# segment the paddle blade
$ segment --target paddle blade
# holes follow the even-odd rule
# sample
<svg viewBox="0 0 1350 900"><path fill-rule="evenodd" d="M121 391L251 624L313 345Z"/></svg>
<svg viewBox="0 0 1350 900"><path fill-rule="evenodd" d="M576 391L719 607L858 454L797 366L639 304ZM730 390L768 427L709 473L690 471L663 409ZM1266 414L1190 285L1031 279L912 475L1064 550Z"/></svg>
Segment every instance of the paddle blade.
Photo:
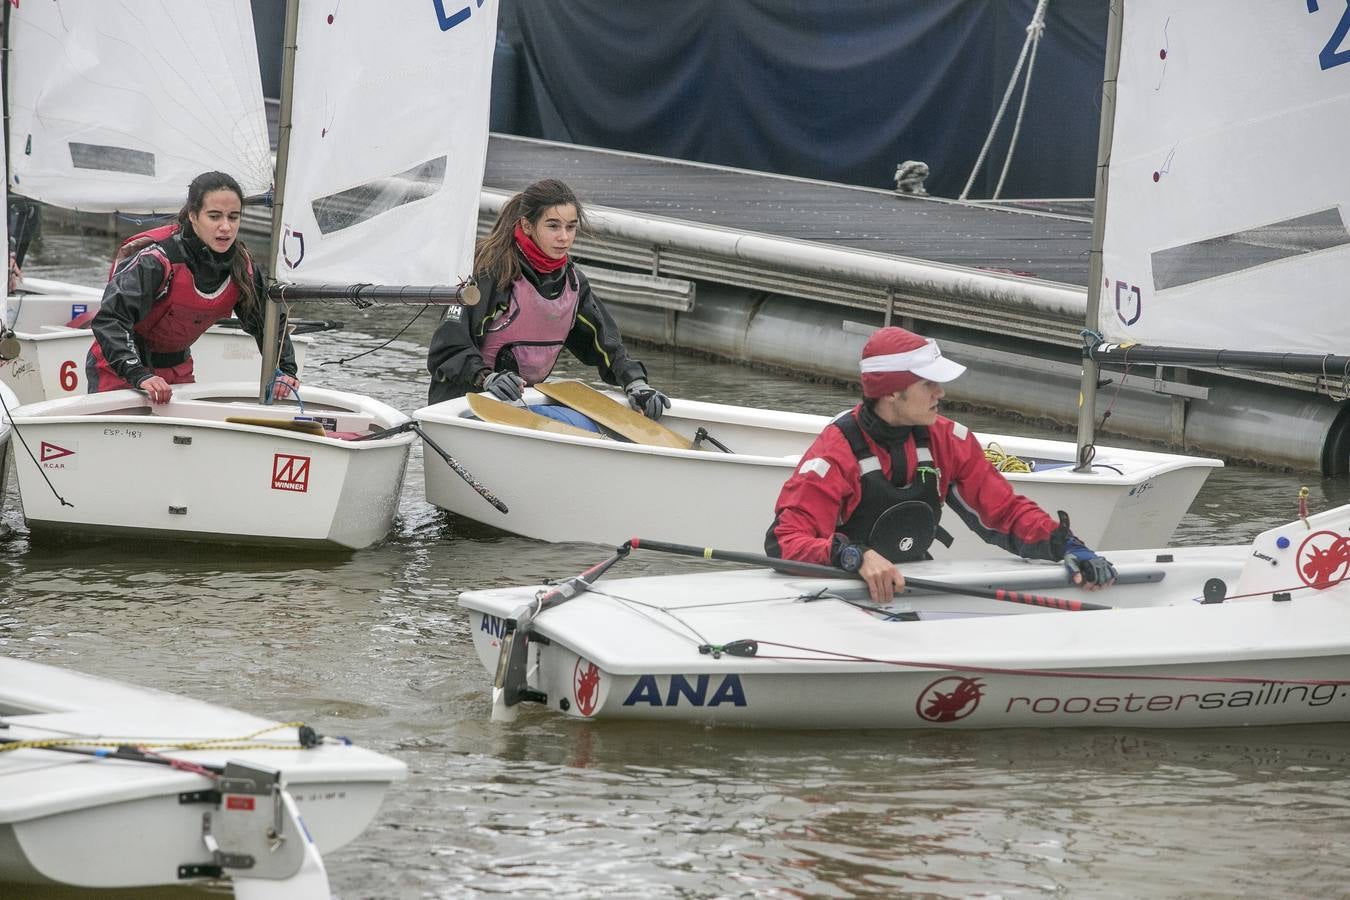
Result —
<svg viewBox="0 0 1350 900"><path fill-rule="evenodd" d="M636 443L678 449L692 449L692 441L680 434L646 417L590 386L578 381L546 381L533 386L538 392L587 416L594 421Z"/></svg>
<svg viewBox="0 0 1350 900"><path fill-rule="evenodd" d="M225 418L225 423L265 427L297 432L314 436L322 437L326 436L326 432L322 424L312 421L285 420L265 417L229 416Z"/></svg>

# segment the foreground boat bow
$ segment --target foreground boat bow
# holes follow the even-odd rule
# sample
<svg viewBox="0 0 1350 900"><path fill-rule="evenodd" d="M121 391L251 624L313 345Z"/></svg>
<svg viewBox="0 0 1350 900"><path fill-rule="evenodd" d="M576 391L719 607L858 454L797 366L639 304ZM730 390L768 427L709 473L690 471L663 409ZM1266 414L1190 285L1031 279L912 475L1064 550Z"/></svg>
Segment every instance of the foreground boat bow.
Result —
<svg viewBox="0 0 1350 900"><path fill-rule="evenodd" d="M354 840L374 817L389 786L407 776L402 762L339 740L322 739L301 725L280 723L190 699L26 661L0 657L0 713L6 743L0 745L0 882L118 888L189 883L224 876L242 876L238 897L328 897L301 891L323 871L318 853L330 852Z"/></svg>

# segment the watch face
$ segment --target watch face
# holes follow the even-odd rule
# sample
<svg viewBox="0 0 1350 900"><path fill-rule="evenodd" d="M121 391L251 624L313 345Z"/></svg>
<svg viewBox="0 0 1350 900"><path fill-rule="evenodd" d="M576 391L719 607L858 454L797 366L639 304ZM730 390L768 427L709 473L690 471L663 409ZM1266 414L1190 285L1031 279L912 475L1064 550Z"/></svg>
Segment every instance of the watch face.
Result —
<svg viewBox="0 0 1350 900"><path fill-rule="evenodd" d="M848 545L842 551L840 556L842 568L850 572L856 572L860 567L862 556L862 551L855 545Z"/></svg>

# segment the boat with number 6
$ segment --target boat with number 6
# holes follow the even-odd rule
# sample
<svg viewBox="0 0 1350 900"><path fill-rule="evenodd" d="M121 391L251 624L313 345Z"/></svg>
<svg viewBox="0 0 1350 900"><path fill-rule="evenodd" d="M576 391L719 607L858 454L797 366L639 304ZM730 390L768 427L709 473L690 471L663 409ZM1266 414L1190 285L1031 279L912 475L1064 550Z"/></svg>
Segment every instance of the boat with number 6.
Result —
<svg viewBox="0 0 1350 900"><path fill-rule="evenodd" d="M94 338L88 327L71 327L68 323L100 304L102 291L26 277L21 292L7 296L0 308L0 322L13 333L18 355L12 359L0 357L0 382L12 388L21 404L86 394L86 358ZM256 377L262 360L254 338L239 328L220 323L210 327L191 347L195 378L201 382L239 381ZM304 362L314 338L291 334L299 377L304 378Z"/></svg>
<svg viewBox="0 0 1350 900"><path fill-rule="evenodd" d="M338 14L319 4L289 0L287 14L272 253L267 269L293 286L341 285L331 299L356 298L358 288L454 285L469 272L487 137L491 60L496 31L496 6L446 20L434 8L357 5ZM31 450L17 457L24 516L34 531L74 531L214 541L319 544L355 550L382 540L392 527L414 432L409 417L369 397L302 382L297 396L269 402L279 346L278 284L270 284L259 381L175 385L171 401L157 406L135 390L113 391L26 404L12 418ZM101 42L107 35L42 6L25 4L14 16L48 17L47 28ZM248 3L195 5L193 15L251 22ZM261 122L256 64L247 85ZM141 158L117 144L98 159ZM45 155L58 159L75 148L60 144ZM129 176L104 173L112 183L126 183Z"/></svg>
<svg viewBox="0 0 1350 900"><path fill-rule="evenodd" d="M890 603L874 604L859 581L834 569L777 561L785 573L762 569L609 580L599 576L629 552L652 544L639 538L584 574L554 585L470 591L460 595L480 661L495 676L494 717L511 719L521 703L535 702L570 717L795 728L1208 727L1350 722L1350 505L1264 531L1249 544L1112 552L1121 582L1092 594L1068 585L1061 565L986 560L913 563L902 567L910 589ZM692 546L656 544L653 549L749 563L749 554L723 553Z"/></svg>

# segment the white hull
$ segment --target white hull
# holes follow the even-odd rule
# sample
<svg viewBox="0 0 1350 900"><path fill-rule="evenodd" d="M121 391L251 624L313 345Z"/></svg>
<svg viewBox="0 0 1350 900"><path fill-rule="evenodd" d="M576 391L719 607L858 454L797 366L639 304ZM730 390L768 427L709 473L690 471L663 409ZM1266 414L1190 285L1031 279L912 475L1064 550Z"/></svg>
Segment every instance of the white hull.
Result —
<svg viewBox="0 0 1350 900"><path fill-rule="evenodd" d="M210 802L180 802L180 793L210 790L218 784L204 776L164 766L39 749L0 752L0 882L55 883L94 888L108 888L182 884L179 865L209 865L213 860L203 841L203 812L213 808ZM279 723L221 707L31 662L0 658L0 717L8 726L0 736L10 740L44 740L71 736L124 743L224 740L251 748L162 752L206 766L241 761L279 770L321 854L353 841L374 817L390 784L407 776L403 762L354 746L326 742L313 749L299 749L294 726L250 737ZM65 746L81 747L76 739Z"/></svg>
<svg viewBox="0 0 1350 900"><path fill-rule="evenodd" d="M419 409L414 415L424 430L510 508L506 516L493 509L440 459L428 453L425 464L426 499L434 505L508 531L546 541L586 541L614 546L633 536L747 552L762 552L777 495L808 445L830 420L826 417L675 399L661 423L692 439L700 425L736 453L724 454L708 444L706 450L681 450L547 433L479 421L462 398ZM1059 465L1008 477L1015 488L1050 511L1068 510L1075 531L1090 547L1136 548L1164 545L1218 460L1099 446L1093 474L1073 473L1074 446L1070 442L981 434L982 444L998 443L1007 453ZM1005 557L1006 553L976 538L953 513L941 522L956 538L950 551L934 543L937 558ZM525 397L528 403L547 402L532 390Z"/></svg>
<svg viewBox="0 0 1350 900"><path fill-rule="evenodd" d="M818 592L867 603L859 582L782 575L763 570L598 581L591 591L537 615L531 628L549 642L531 642L530 686L547 694L548 707L574 717L670 720L791 728L1201 727L1350 721L1350 581L1321 591L1305 587L1299 573L1322 552L1330 580L1350 574L1350 506L1265 532L1251 545L1112 553L1123 575L1162 573L1161 581L1118 585L1094 594L1063 586L1060 567L988 562L906 564L905 575L955 583L1012 587L1045 573L1037 593L1108 604L1113 610L1072 612L940 593L906 594L891 608L919 614L919 621L894 621ZM468 611L476 648L488 673L495 671L504 620L534 600L540 587L465 592L458 600ZM700 653L700 646L758 641L754 657ZM1205 581L1223 578L1230 600L1201 605ZM1272 593L1293 588L1291 600L1272 599Z"/></svg>
<svg viewBox="0 0 1350 900"><path fill-rule="evenodd" d="M92 333L88 329L68 328L65 324L85 309L97 306L102 293L87 288L88 293L73 293L68 285L62 294L25 294L8 296L4 322L14 331L20 347L18 359L0 362L0 381L13 389L23 404L87 394L86 358L93 341ZM214 326L193 344L194 376L200 382L240 381L257 379L262 359L253 337L239 329ZM292 343L301 373L311 338L292 336Z"/></svg>
<svg viewBox="0 0 1350 900"><path fill-rule="evenodd" d="M156 407L137 391L115 391L22 406L13 417L37 460L23 452L15 457L25 519L33 530L85 531L103 534L122 532L226 542L317 543L358 550L384 538L392 526L413 434L407 432L378 440L355 441L224 421L228 417L262 417L288 420L298 415L331 420L337 432L370 434L408 421L397 409L359 395L302 385L303 414L292 399L267 406L256 403L256 383L177 385L172 402Z"/></svg>

